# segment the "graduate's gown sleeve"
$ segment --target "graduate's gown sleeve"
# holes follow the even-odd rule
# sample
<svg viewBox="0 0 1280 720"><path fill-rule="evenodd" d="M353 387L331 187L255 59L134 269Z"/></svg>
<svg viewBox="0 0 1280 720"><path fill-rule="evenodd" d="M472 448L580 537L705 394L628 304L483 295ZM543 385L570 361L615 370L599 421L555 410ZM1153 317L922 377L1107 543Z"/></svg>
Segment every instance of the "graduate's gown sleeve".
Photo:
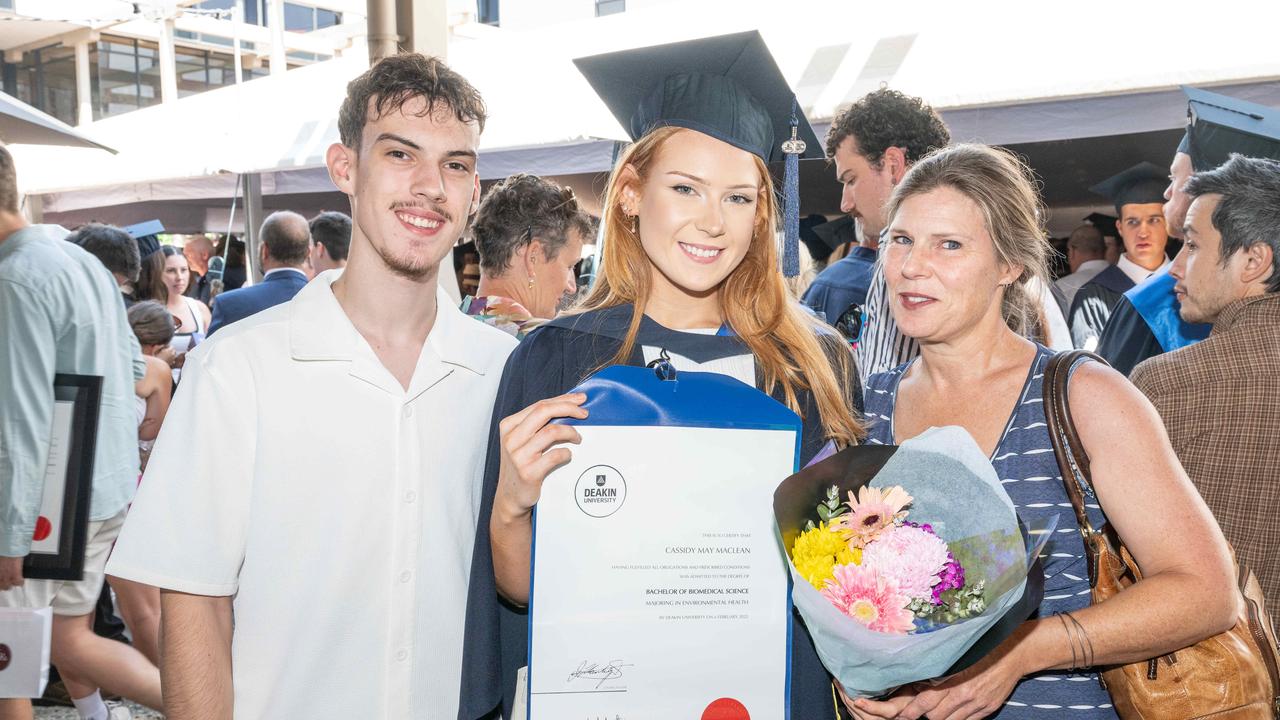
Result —
<svg viewBox="0 0 1280 720"><path fill-rule="evenodd" d="M1121 295L1097 283L1090 283L1081 288L1077 293L1072 303L1069 321L1073 345L1077 348L1085 348L1090 340L1099 338L1105 328L1113 308Z"/></svg>
<svg viewBox="0 0 1280 720"><path fill-rule="evenodd" d="M516 680L516 671L526 663L517 660L526 644L527 615L501 601L496 590L489 530L500 463L499 426L501 420L537 401L559 394L560 370L553 336L548 339L546 330L538 330L529 336L508 358L499 387L492 416L468 596L459 709L459 720L474 720L491 717L501 701L504 716L509 716Z"/></svg>
<svg viewBox="0 0 1280 720"><path fill-rule="evenodd" d="M1096 352L1106 360L1114 368L1127 377L1140 362L1165 352L1148 324L1126 295L1122 296L1114 308L1104 330L1100 336Z"/></svg>

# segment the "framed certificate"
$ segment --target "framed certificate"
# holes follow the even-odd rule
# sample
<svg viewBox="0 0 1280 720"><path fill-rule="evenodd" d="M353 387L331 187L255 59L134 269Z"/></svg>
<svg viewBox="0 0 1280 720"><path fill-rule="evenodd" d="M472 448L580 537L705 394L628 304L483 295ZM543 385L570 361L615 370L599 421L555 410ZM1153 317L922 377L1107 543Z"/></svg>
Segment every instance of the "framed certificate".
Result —
<svg viewBox="0 0 1280 720"><path fill-rule="evenodd" d="M100 376L57 374L54 383L55 399L52 430L41 505L30 552L24 562L23 573L26 578L79 581L82 577L87 537L102 381Z"/></svg>
<svg viewBox="0 0 1280 720"><path fill-rule="evenodd" d="M572 422L583 437L570 463L554 471L545 481L535 517L531 595L528 718L535 720L587 717L660 718L708 717L783 720L788 714L791 615L787 563L774 535L771 497L779 482L796 470L800 424L798 416L766 395L734 379L711 373L683 373L675 380L658 380L650 369L613 367L603 370L579 388L587 394L588 420Z"/></svg>

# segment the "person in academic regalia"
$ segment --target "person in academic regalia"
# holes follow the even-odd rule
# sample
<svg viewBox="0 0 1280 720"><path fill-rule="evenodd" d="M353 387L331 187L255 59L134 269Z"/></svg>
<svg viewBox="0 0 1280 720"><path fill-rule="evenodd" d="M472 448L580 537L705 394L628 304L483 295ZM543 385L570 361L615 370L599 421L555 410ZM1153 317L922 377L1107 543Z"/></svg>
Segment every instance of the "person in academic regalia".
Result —
<svg viewBox="0 0 1280 720"><path fill-rule="evenodd" d="M1126 249L1117 264L1099 272L1077 292L1071 306L1068 319L1074 346L1088 350L1094 349L1114 307L1123 293L1169 264L1165 251L1168 239L1163 212L1163 194L1166 183L1164 173L1152 163L1143 162L1089 189L1112 200L1119 216L1116 225Z"/></svg>
<svg viewBox="0 0 1280 720"><path fill-rule="evenodd" d="M568 459L569 449L546 450L556 443L576 441L572 426L547 423L555 417L585 417L582 395L564 395L596 370L611 364L642 365L665 353L678 371L720 372L752 384L789 406L804 418L800 461L806 464L825 444L854 445L863 435L857 398L861 395L851 353L843 340L789 297L779 265L775 240L777 206L767 163L779 159L794 127L810 153L822 150L758 33L751 32L579 59L577 65L636 142L620 157L608 184L604 210L602 274L580 308L531 332L508 361L498 393L482 496L468 604L460 718L487 718L497 709L510 716L519 668L526 664L532 509L548 472ZM832 684L797 614L793 617L790 708L792 717L821 720L839 716Z"/></svg>
<svg viewBox="0 0 1280 720"><path fill-rule="evenodd" d="M1193 173L1211 170L1223 164L1233 151L1252 157L1280 159L1280 110L1193 88L1182 88L1188 99L1188 128L1173 158L1169 175L1171 181L1165 191L1164 213L1170 236L1180 237L1191 200L1181 188ZM1174 294L1174 280L1166 271L1127 292L1117 304L1098 344L1097 352L1125 375L1143 360L1190 345L1209 336L1209 324L1188 322L1179 317L1179 303Z"/></svg>

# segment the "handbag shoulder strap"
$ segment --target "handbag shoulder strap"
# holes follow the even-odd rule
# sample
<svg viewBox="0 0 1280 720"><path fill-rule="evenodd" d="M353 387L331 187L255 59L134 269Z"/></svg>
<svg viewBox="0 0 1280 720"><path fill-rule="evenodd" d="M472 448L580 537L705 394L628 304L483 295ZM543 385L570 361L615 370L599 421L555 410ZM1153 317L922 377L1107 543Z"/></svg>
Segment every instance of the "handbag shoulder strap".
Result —
<svg viewBox="0 0 1280 720"><path fill-rule="evenodd" d="M1066 492L1076 514L1081 534L1087 539L1094 531L1085 508L1084 493L1093 494L1089 458L1078 435L1070 410L1068 396L1068 386L1072 368L1078 360L1085 358L1106 364L1105 360L1097 355L1083 350L1075 350L1057 354L1048 362L1043 379L1043 400L1047 426Z"/></svg>

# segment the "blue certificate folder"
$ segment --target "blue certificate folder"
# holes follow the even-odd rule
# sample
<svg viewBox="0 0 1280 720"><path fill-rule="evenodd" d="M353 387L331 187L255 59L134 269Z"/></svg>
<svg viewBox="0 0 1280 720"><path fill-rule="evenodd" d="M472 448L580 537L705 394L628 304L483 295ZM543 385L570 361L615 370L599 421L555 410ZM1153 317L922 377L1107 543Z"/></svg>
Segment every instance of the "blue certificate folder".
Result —
<svg viewBox="0 0 1280 720"><path fill-rule="evenodd" d="M756 720L789 718L791 633L790 579L784 553L773 534L771 492L798 467L802 421L794 412L759 390L720 373L677 372L662 362L657 368L610 366L596 373L573 390L587 394L588 419L559 421L579 427L584 442L571 447L575 459L547 477L534 519L529 618L528 718L535 720L576 716L580 710L626 717L700 717L706 712L732 718L737 707ZM747 644L725 657L732 642ZM772 643L779 652L760 658Z"/></svg>

